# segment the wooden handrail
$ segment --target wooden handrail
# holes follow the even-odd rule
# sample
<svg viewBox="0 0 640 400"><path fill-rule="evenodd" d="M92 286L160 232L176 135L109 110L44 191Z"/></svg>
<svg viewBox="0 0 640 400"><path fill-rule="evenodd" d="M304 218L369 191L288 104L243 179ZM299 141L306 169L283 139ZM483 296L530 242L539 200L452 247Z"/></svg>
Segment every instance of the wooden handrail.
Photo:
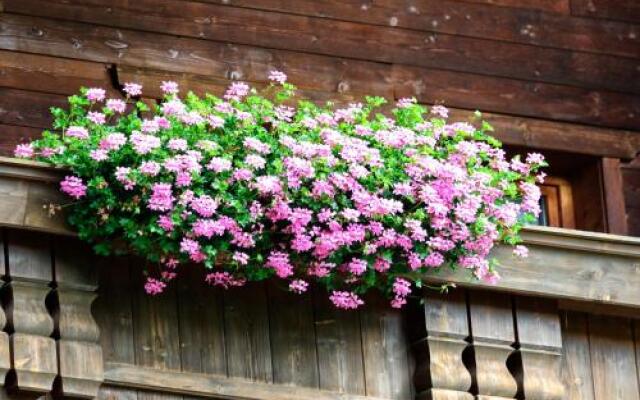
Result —
<svg viewBox="0 0 640 400"><path fill-rule="evenodd" d="M511 255L511 249L506 246L497 246L493 253L500 262L502 279L496 286L474 280L469 271L461 269L455 271L445 270L435 274L428 274L424 277L430 282L451 282L461 286L481 288L569 300L573 300L640 308L640 238L556 228L530 226L524 229L521 236L530 248L530 256L524 260L517 259ZM64 174L64 170L52 167L43 163L0 157L0 226L5 226L73 236L73 231L67 226L60 212L50 218L46 205L50 203L63 203L69 201L58 191L57 182Z"/></svg>

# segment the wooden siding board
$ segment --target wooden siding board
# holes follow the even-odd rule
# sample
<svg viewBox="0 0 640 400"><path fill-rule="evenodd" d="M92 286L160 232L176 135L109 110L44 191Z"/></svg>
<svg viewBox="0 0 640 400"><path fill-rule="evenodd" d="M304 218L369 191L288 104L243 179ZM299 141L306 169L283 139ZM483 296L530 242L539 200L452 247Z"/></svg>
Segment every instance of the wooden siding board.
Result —
<svg viewBox="0 0 640 400"><path fill-rule="evenodd" d="M364 367L359 315L357 311L338 310L328 299L328 293L324 290L316 287L313 293L317 352L318 356L319 384L320 389L361 395L365 394Z"/></svg>
<svg viewBox="0 0 640 400"><path fill-rule="evenodd" d="M573 15L627 21L635 23L640 22L640 3L635 0L571 0L571 11Z"/></svg>
<svg viewBox="0 0 640 400"><path fill-rule="evenodd" d="M563 381L565 385L567 400L595 400L589 343L589 334L587 324L587 315L582 313L570 312L565 312L561 315L562 333L563 364L562 369Z"/></svg>
<svg viewBox="0 0 640 400"><path fill-rule="evenodd" d="M0 156L13 156L16 145L22 143L26 143L41 136L41 129L37 128L13 125L0 124Z"/></svg>
<svg viewBox="0 0 640 400"><path fill-rule="evenodd" d="M108 25L120 28L131 29L248 45L275 48L388 63L398 63L417 66L448 69L465 72L500 75L504 77L634 93L640 93L640 73L638 60L617 57L445 34L432 35L416 31L348 22L269 12L258 12L241 8L194 2L182 2L180 13L175 13L167 0L159 6L158 0L142 0L120 7L106 0L74 1L10 0L4 5L7 11ZM122 40L115 40L114 47L121 48ZM47 30L39 24L38 28L46 34Z"/></svg>
<svg viewBox="0 0 640 400"><path fill-rule="evenodd" d="M180 352L183 371L222 375L226 376L227 372L224 337L224 313L222 297L222 291L208 286L204 281L204 271L196 265L187 265L179 274L177 285L178 295L178 315L180 334Z"/></svg>
<svg viewBox="0 0 640 400"><path fill-rule="evenodd" d="M269 311L266 290L263 283L250 283L245 286L224 293L225 340L227 359L227 368L229 376L264 382L273 382L273 373L269 326Z"/></svg>
<svg viewBox="0 0 640 400"><path fill-rule="evenodd" d="M50 107L66 107L67 103L66 97L58 95L0 87L0 124L23 126L33 128L41 128L45 129L50 127L52 122L52 118L49 111Z"/></svg>
<svg viewBox="0 0 640 400"><path fill-rule="evenodd" d="M449 106L468 109L478 109L486 111L606 126L634 129L640 124L640 98L620 93L610 92L597 92L581 88L508 79L491 76L483 76L440 70L394 65L392 81L395 85L395 98L415 96L421 103L443 103Z"/></svg>
<svg viewBox="0 0 640 400"><path fill-rule="evenodd" d="M419 0L408 2L401 0L386 0L367 3L336 1L299 0L294 3L277 0L263 0L259 2L248 0L234 0L232 5L259 11L272 11L318 18L324 18L398 28L405 28L424 32L441 33L558 48L615 55L636 58L640 57L640 37L638 27L627 23L581 18L569 15L568 8L568 0L562 2L566 5L565 13L550 13L525 7L500 7L494 2L466 2L443 0ZM205 0L204 2L221 5L230 4L224 0ZM558 1L549 1L548 3L561 3ZM530 3L541 3L536 0Z"/></svg>
<svg viewBox="0 0 640 400"><path fill-rule="evenodd" d="M388 302L379 296L371 295L366 301L367 305L360 310L360 318L365 370L366 394L370 396L386 398L397 400L407 400L413 398L412 371L412 361L409 356L409 351L405 327L405 322L401 313L397 310L389 308Z"/></svg>
<svg viewBox="0 0 640 400"><path fill-rule="evenodd" d="M631 323L628 319L590 315L589 320L591 367L592 367L595 396L595 400L636 400L640 398L638 384Z"/></svg>
<svg viewBox="0 0 640 400"><path fill-rule="evenodd" d="M274 384L290 384L307 387L319 387L318 359L316 345L316 339L312 298L309 293L301 295L295 294L280 286L275 282L270 282L268 286L269 308L269 320Z"/></svg>
<svg viewBox="0 0 640 400"><path fill-rule="evenodd" d="M554 13L565 14L570 14L570 0L464 0L467 2L473 3L488 4L494 6L499 6L517 8L521 8Z"/></svg>
<svg viewBox="0 0 640 400"><path fill-rule="evenodd" d="M180 351L180 340L178 326L176 291L175 287L171 286L160 296L150 296L144 292L143 288L145 280L141 266L142 260L133 259L131 268L133 291L133 327L136 361L137 365L163 369L180 370L181 366Z"/></svg>

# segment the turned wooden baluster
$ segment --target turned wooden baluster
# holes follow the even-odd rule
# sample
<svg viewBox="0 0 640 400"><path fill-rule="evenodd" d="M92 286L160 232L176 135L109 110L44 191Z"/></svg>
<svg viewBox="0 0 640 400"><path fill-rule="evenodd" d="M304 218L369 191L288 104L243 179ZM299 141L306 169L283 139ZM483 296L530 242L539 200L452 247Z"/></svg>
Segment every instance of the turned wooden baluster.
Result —
<svg viewBox="0 0 640 400"><path fill-rule="evenodd" d="M466 302L463 290L458 289L446 294L441 294L431 291L425 292L425 304L421 307L424 314L424 326L421 326L421 337L414 345L417 366L415 376L415 384L419 399L432 400L470 400L474 397L468 392L472 382L470 373L464 365L462 356L463 352L469 345L465 340L469 335L469 331Z"/></svg>
<svg viewBox="0 0 640 400"><path fill-rule="evenodd" d="M477 400L490 400L513 399L517 392L517 383L507 367L507 359L514 350L511 346L515 341L515 334L511 300L509 296L504 294L483 292L470 292L469 299L469 305L472 339L475 359L478 393Z"/></svg>
<svg viewBox="0 0 640 400"><path fill-rule="evenodd" d="M516 301L516 322L522 362L522 374L524 394L527 400L562 400L564 395L564 387L561 379L562 343L561 325L555 300L518 297Z"/></svg>
<svg viewBox="0 0 640 400"><path fill-rule="evenodd" d="M102 350L99 344L99 329L91 313L91 304L96 299L97 279L96 268L91 262L91 255L79 242L61 238L56 241L55 270L56 289L59 307L58 312L58 326L60 337L57 343L60 369L61 385L62 394L67 397L88 398L93 398L97 396L99 387L103 380L103 361Z"/></svg>
<svg viewBox="0 0 640 400"><path fill-rule="evenodd" d="M57 372L56 345L55 340L50 337L54 329L54 322L46 307L45 301L51 290L49 286L52 280L52 261L50 244L47 236L29 232L11 230L6 232L8 256L8 271L10 278L8 285L10 301L9 323L13 330L10 339L12 354L12 367L15 372L15 382L11 382L20 393L28 393L36 397L51 391Z"/></svg>

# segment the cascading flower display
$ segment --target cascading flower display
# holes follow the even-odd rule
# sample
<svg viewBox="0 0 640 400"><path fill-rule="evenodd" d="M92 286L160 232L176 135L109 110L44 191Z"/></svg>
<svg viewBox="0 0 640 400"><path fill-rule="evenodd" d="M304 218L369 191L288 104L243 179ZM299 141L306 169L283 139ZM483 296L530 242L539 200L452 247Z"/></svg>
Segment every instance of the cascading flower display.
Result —
<svg viewBox="0 0 640 400"><path fill-rule="evenodd" d="M190 92L181 99L176 82L162 82L163 99L151 108L136 99L143 91L137 83L124 84L125 99L108 99L101 88L83 89L80 95L70 97L70 109L51 109L55 119L52 130L44 132L42 138L17 147L15 155L67 167L72 173L61 182L61 190L71 197L67 218L82 239L92 242L97 253L123 252L144 257L160 268L152 268L145 288L149 294L160 294L181 269L203 265L203 279L212 285L228 288L270 278L283 280L292 292L304 294L312 280L327 287L331 301L339 308L354 309L363 304L362 294L375 287L389 295L392 307L403 307L414 286L420 286L423 278L446 268L465 268L477 279L495 283L500 276L488 254L496 242L518 245L520 227L538 215L540 192L535 184L546 161L538 153L507 160L499 142L487 134L493 129L486 123L448 122L448 110L440 104L429 109L410 99L401 99L388 116L376 111L386 101L368 96L366 102L340 107L293 100L295 89L280 71L270 73L271 85L261 94L240 81L232 84L222 98L208 95L201 98ZM526 257L526 247L516 246L515 254Z"/></svg>

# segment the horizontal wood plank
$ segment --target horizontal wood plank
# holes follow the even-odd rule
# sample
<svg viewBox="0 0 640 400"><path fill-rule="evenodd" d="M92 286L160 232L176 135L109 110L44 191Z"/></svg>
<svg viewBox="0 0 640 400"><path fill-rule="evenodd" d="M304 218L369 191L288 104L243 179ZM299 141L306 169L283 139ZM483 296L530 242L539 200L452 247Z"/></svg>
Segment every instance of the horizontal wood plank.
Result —
<svg viewBox="0 0 640 400"><path fill-rule="evenodd" d="M0 124L0 156L13 156L16 145L22 143L26 143L41 136L42 130L37 128L13 125Z"/></svg>
<svg viewBox="0 0 640 400"><path fill-rule="evenodd" d="M636 23L640 22L640 3L635 0L571 0L571 10L574 15L585 16L599 18L627 21Z"/></svg>
<svg viewBox="0 0 640 400"><path fill-rule="evenodd" d="M110 385L149 390L154 390L162 392L221 399L260 400L375 400L375 397L354 395L294 386L263 383L211 375L170 371L165 371L125 364L107 363L105 370L105 383Z"/></svg>
<svg viewBox="0 0 640 400"><path fill-rule="evenodd" d="M0 51L0 86L4 87L65 95L77 93L81 87L100 87L106 89L111 96L119 96L118 91L112 85L107 68L105 64L30 54L20 53L12 51Z"/></svg>
<svg viewBox="0 0 640 400"><path fill-rule="evenodd" d="M15 125L33 128L47 128L51 126L52 118L49 111L50 107L65 107L67 104L67 98L63 96L45 93L14 89L0 87L0 124L7 125Z"/></svg>
<svg viewBox="0 0 640 400"><path fill-rule="evenodd" d="M487 4L499 6L518 8L522 8L541 11L564 14L570 14L570 0L464 0L471 3Z"/></svg>
<svg viewBox="0 0 640 400"><path fill-rule="evenodd" d="M441 70L394 65L392 79L396 86L396 98L414 96L422 103L444 103L449 106L461 108L472 109L581 123L631 129L636 129L640 124L640 97L613 92L598 92L570 86L528 82L519 80L454 72Z"/></svg>
<svg viewBox="0 0 640 400"><path fill-rule="evenodd" d="M409 3L401 0L387 0L365 3L331 0L327 1L299 0L294 3L277 0L263 0L259 2L248 0L233 0L232 6L248 8L258 11L273 11L319 18L326 18L391 27L404 28L426 32L441 33L580 51L614 55L636 58L640 57L640 28L631 24L614 21L597 20L572 16L568 12L568 0L563 0L565 14L541 12L530 7L518 8L510 7L516 4L504 4L509 7L499 7L496 1L471 3L449 0L417 0ZM222 5L230 3L225 0L208 0L204 2ZM539 0L530 3L539 3L546 12L548 8ZM562 3L553 0L547 3Z"/></svg>
<svg viewBox="0 0 640 400"><path fill-rule="evenodd" d="M107 0L6 0L5 5L6 12L43 16L110 26L233 43L388 63L395 63L501 76L532 81L574 85L589 88L635 93L640 93L640 61L617 57L445 34L434 34L385 26L380 26L271 12L257 12L248 9L195 2L182 2L178 14L170 0L140 0L134 3L114 3ZM47 29L37 26L45 35ZM86 33L99 28L89 28Z"/></svg>

